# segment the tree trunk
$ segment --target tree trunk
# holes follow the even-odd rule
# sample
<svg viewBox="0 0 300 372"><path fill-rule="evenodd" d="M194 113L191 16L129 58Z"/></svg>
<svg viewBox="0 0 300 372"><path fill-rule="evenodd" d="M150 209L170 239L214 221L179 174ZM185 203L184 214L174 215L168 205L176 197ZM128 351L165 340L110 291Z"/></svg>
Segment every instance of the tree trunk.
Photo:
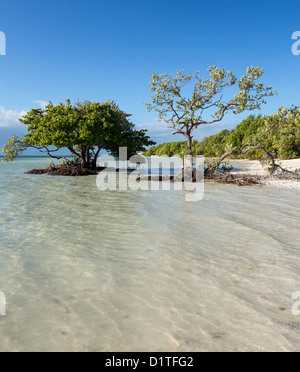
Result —
<svg viewBox="0 0 300 372"><path fill-rule="evenodd" d="M186 182L192 181L193 173L193 167L192 148L192 137L190 133L189 132L185 135L187 139L187 156L185 156L184 163L184 178Z"/></svg>
<svg viewBox="0 0 300 372"><path fill-rule="evenodd" d="M88 145L86 152L87 160L88 169L89 168L91 163L90 154L90 149Z"/></svg>
<svg viewBox="0 0 300 372"><path fill-rule="evenodd" d="M187 140L187 149L188 155L192 155L192 135L191 137L190 133L188 133L186 134Z"/></svg>
<svg viewBox="0 0 300 372"><path fill-rule="evenodd" d="M91 169L96 169L97 165L97 157L94 157L90 164L91 164Z"/></svg>
<svg viewBox="0 0 300 372"><path fill-rule="evenodd" d="M86 154L86 146L82 146L81 149L81 158L80 160L82 168L88 168L88 164Z"/></svg>
<svg viewBox="0 0 300 372"><path fill-rule="evenodd" d="M91 163L92 169L96 169L97 165L97 160L100 153L104 145L100 144Z"/></svg>

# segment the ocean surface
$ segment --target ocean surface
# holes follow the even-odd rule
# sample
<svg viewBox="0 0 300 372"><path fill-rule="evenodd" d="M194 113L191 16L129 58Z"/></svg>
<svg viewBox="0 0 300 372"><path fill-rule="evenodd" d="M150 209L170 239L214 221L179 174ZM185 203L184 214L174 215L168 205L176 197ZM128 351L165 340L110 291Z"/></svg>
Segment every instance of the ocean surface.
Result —
<svg viewBox="0 0 300 372"><path fill-rule="evenodd" d="M99 191L96 186L96 176L73 178L23 174L28 168L45 166L50 159L40 158L21 158L12 164L0 163L0 290L6 294L6 316L0 316L0 351L217 351L300 351L300 317L292 314L292 294L300 290L300 191L265 187L239 187L230 185L206 184L203 201L188 203L184 191Z"/></svg>

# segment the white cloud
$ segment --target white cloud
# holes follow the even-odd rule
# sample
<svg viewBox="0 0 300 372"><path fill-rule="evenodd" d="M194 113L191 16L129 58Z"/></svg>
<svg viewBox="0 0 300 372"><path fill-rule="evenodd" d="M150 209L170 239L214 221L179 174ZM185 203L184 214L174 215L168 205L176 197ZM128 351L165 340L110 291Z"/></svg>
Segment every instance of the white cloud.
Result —
<svg viewBox="0 0 300 372"><path fill-rule="evenodd" d="M154 123L150 123L138 124L135 125L138 130L143 129L147 129L149 133L148 132L148 136L150 133L159 136L164 136L164 135L172 133L172 129L168 128L168 125L170 124L163 122L155 121Z"/></svg>
<svg viewBox="0 0 300 372"><path fill-rule="evenodd" d="M45 108L48 104L49 102L41 100L33 100L34 103L38 104L41 108Z"/></svg>
<svg viewBox="0 0 300 372"><path fill-rule="evenodd" d="M23 125L17 120L26 114L26 113L24 110L20 112L14 110L8 109L2 106L0 106L0 127L18 127Z"/></svg>

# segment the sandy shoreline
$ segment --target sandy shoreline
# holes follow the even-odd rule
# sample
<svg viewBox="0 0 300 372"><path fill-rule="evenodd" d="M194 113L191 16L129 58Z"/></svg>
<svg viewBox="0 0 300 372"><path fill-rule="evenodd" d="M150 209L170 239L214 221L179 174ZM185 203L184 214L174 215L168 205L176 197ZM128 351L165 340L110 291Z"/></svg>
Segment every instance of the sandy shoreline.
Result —
<svg viewBox="0 0 300 372"><path fill-rule="evenodd" d="M268 177L266 180L263 180L263 185L282 188L299 189L300 191L300 181L294 180L278 180L268 176L268 172L264 170L259 161L255 160L233 160L229 162L234 168L232 171L233 174L241 174L263 176ZM276 162L284 168L291 171L295 171L296 169L300 169L300 159L294 159L290 160L279 160Z"/></svg>

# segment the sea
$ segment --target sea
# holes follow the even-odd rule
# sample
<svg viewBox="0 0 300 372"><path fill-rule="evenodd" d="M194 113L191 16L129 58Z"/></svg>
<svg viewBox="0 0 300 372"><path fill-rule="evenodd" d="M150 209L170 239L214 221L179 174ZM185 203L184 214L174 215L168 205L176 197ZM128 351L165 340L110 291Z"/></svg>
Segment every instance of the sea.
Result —
<svg viewBox="0 0 300 372"><path fill-rule="evenodd" d="M22 157L11 163L0 162L0 291L6 298L5 315L0 315L0 352L51 351L152 352L251 351L300 351L300 281L300 190L254 186L248 187L210 183L205 184L204 197L196 202L187 202L185 190L111 190L99 191L95 176L69 177L24 174L28 169L46 166L51 160L39 157Z"/></svg>

